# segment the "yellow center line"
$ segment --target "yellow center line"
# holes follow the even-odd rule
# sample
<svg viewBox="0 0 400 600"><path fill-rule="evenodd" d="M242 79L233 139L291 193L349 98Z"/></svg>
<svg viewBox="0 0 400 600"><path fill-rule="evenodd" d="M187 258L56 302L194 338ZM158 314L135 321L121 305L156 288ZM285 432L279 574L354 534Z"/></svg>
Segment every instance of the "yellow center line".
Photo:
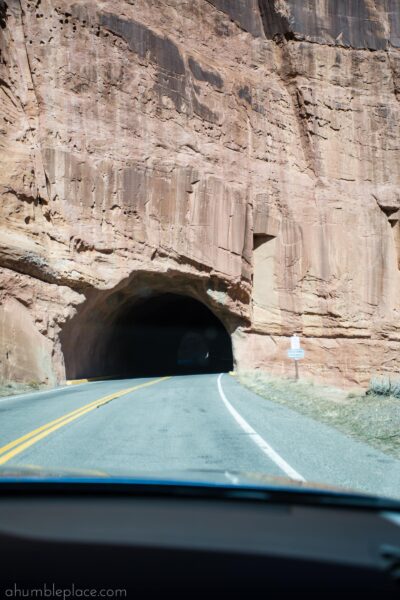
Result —
<svg viewBox="0 0 400 600"><path fill-rule="evenodd" d="M94 401L41 426L34 430L7 444L0 448L0 465L4 464L11 459L53 432L93 410L115 399L128 394L139 389L153 385L170 378L168 377L164 377L134 386L130 388L124 389Z"/></svg>

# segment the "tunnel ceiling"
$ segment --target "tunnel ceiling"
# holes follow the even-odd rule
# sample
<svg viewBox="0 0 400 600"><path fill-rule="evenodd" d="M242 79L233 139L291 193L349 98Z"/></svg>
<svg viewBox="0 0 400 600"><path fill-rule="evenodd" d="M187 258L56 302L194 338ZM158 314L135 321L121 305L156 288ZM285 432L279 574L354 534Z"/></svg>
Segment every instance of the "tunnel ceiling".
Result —
<svg viewBox="0 0 400 600"><path fill-rule="evenodd" d="M101 312L94 312L86 316L86 320L77 319L63 336L62 341L67 378L106 376L128 377L133 376L166 375L228 371L233 368L231 337L222 323L206 305L191 297L169 293L164 293L133 301L127 300L121 304L109 315L102 316Z"/></svg>

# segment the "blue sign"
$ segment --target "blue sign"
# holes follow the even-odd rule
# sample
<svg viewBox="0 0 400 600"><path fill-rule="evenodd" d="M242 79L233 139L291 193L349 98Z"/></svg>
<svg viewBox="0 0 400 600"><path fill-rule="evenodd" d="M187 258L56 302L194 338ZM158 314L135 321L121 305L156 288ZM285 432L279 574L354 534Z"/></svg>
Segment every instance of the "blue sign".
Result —
<svg viewBox="0 0 400 600"><path fill-rule="evenodd" d="M293 359L296 360L303 359L305 355L304 349L300 348L296 349L289 349L288 352L288 357Z"/></svg>

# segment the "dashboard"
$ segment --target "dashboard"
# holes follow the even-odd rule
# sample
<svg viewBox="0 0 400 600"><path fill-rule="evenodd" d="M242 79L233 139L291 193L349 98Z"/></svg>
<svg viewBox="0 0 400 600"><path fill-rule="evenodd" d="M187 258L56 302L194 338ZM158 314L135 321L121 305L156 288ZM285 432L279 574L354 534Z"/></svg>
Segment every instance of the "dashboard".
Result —
<svg viewBox="0 0 400 600"><path fill-rule="evenodd" d="M156 593L175 590L194 592L219 589L224 591L324 589L335 590L363 589L398 596L400 577L400 514L394 511L381 511L329 506L316 506L289 503L263 502L256 496L213 498L152 493L93 493L70 489L42 490L38 487L20 494L13 490L0 494L0 552L1 564L0 583L4 589L17 584L26 588L55 582L60 587L73 585L94 588L124 588L129 599L139 592Z"/></svg>

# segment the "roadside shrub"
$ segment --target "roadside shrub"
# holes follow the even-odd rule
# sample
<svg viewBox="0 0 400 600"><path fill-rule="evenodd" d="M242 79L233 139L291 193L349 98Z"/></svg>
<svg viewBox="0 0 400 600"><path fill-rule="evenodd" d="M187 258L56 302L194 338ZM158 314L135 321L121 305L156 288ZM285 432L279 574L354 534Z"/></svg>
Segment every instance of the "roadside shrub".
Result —
<svg viewBox="0 0 400 600"><path fill-rule="evenodd" d="M369 386L368 393L373 393L377 395L384 395L389 396L391 391L391 384L389 376L373 376L370 381Z"/></svg>
<svg viewBox="0 0 400 600"><path fill-rule="evenodd" d="M392 396L396 397L396 398L400 399L400 377L394 377L396 378L391 378L390 392Z"/></svg>
<svg viewBox="0 0 400 600"><path fill-rule="evenodd" d="M373 394L387 396L392 396L400 399L400 377L396 376L373 376L370 381L368 390L366 394Z"/></svg>
<svg viewBox="0 0 400 600"><path fill-rule="evenodd" d="M37 390L41 387L40 386L39 382L35 381L30 381L28 384L29 387L33 389Z"/></svg>

